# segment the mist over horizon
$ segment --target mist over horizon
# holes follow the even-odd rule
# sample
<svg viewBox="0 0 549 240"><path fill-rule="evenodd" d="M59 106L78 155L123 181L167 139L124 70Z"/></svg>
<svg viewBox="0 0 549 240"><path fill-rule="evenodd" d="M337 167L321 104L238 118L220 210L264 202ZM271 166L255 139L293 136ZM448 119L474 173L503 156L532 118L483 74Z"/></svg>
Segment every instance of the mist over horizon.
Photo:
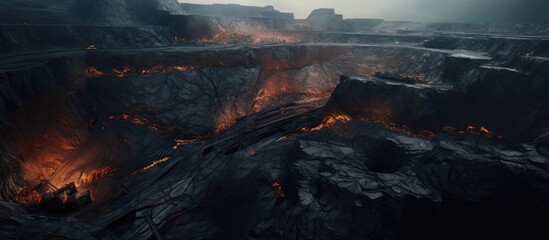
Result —
<svg viewBox="0 0 549 240"><path fill-rule="evenodd" d="M338 14L342 14L346 18L382 18L386 20L399 21L438 22L497 22L512 23L549 22L549 15L545 13L549 6L549 1L539 0L485 0L481 1L475 0L389 0L385 1L375 0L344 0L340 1L326 0L309 0L296 2L291 0L178 0L183 3L210 4L216 3L223 4L236 4L252 6L264 6L273 5L278 11L295 13L295 19L305 19L312 10L319 8L334 8Z"/></svg>

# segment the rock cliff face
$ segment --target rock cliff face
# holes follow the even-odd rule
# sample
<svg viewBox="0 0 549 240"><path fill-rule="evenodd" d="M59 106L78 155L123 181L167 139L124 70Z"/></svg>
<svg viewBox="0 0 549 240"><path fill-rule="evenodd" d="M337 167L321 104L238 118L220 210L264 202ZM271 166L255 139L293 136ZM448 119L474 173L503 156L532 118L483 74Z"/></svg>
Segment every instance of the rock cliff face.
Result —
<svg viewBox="0 0 549 240"><path fill-rule="evenodd" d="M182 9L182 8L177 0L149 0L154 7L152 8L154 9L162 11L166 11L173 15L182 14L186 12Z"/></svg>
<svg viewBox="0 0 549 240"><path fill-rule="evenodd" d="M312 30L319 30L323 31L330 30L334 31L335 30L347 30L347 31L351 28L351 24L348 23L343 20L343 16L340 14L335 14L335 9L328 9L322 8L313 10L306 20L306 24L307 24L305 28L309 28Z"/></svg>
<svg viewBox="0 0 549 240"><path fill-rule="evenodd" d="M94 26L75 26L39 25L11 26L0 26L0 50L5 51L22 51L20 50L32 51L41 50L45 48L56 49L67 49L84 50L94 44L97 49L138 48L143 47L152 47L169 46L175 42L172 32L166 27L144 26L134 27Z"/></svg>
<svg viewBox="0 0 549 240"><path fill-rule="evenodd" d="M218 16L229 17L252 18L280 18L293 19L293 13L283 13L277 10L275 10L273 6L260 7L248 6L243 6L236 4L212 4L214 5L197 4L181 3L181 7L187 14L196 15L205 15Z"/></svg>
<svg viewBox="0 0 549 240"><path fill-rule="evenodd" d="M59 24L82 25L99 25L130 26L140 24L152 24L159 18L155 15L168 14L176 15L185 13L179 4L176 0L113 0L109 1L103 0L91 1L93 0L66 0L56 1L52 3L42 0L27 0L22 2L14 0L7 0L1 5L3 10L0 10L3 14L0 18L0 22L4 23L31 24Z"/></svg>
<svg viewBox="0 0 549 240"><path fill-rule="evenodd" d="M342 25L320 31L299 30L300 23L270 7L258 8L230 5L180 5L173 1L138 1L80 2L69 0L48 4L42 0L2 1L1 6L29 16L1 15L0 33L0 239L6 239L308 239L546 239L549 209L549 96L549 64L544 37L526 35L543 33L543 24L506 29L494 25L436 24L348 21L368 25L368 29L339 31ZM89 190L94 203L69 207L73 194L58 194L56 207L46 205L50 198L45 194L73 182L81 195ZM316 11L311 20L343 19L332 11Z"/></svg>
<svg viewBox="0 0 549 240"><path fill-rule="evenodd" d="M245 18L217 16L183 15L179 16L170 16L166 21L178 38L185 42L207 42L211 43L235 40L237 36L256 36L267 35L267 38L276 38L277 34L268 34L268 32L279 30L289 30L293 29L293 23L291 20L282 18Z"/></svg>
<svg viewBox="0 0 549 240"><path fill-rule="evenodd" d="M129 54L117 55L118 61L105 63L116 56L93 54L87 60L89 67L100 73L88 82L88 92L100 93L97 114L104 117L123 113L125 109L132 109L131 114L151 118L158 118L159 122L192 134L201 135L214 131L222 119L234 120L259 110L291 103L299 98L327 96L338 83L340 74L368 74L385 69L402 72L437 72L430 68L444 58L444 54L426 51L422 57L423 50L404 48L368 47L352 46L328 47L322 45L280 46L227 50L216 52L208 51L188 53L182 59L181 54L167 52L152 56L148 54ZM390 61L379 61L377 57L382 55L388 58L402 58L401 64L396 64ZM363 54L370 56L359 61L350 62ZM196 96L183 98L180 100L170 99L175 96ZM412 57L418 62L433 62L425 65L410 61ZM113 71L126 70L126 74L116 75ZM146 87L149 91L138 91ZM167 98L162 101L155 98ZM136 85L133 89L128 85Z"/></svg>
<svg viewBox="0 0 549 240"><path fill-rule="evenodd" d="M537 98L541 93L539 89L548 89L543 80L539 81L524 74L510 69L487 66L481 66L479 74L475 82L458 91L448 89L447 86L429 87L416 86L404 83L398 83L375 78L343 78L328 105L331 111L341 112L355 118L373 119L377 121L395 123L419 132L426 130L436 133L445 131L452 127L458 129L465 129L469 126L479 126L496 131L510 141L520 142L533 139L548 126L542 124L547 116L545 98ZM533 95L523 95L522 91L528 91ZM459 114L453 110L460 109Z"/></svg>
<svg viewBox="0 0 549 240"><path fill-rule="evenodd" d="M376 27L380 29L384 28L387 29L391 29L406 32L447 32L466 33L487 34L520 35L543 36L547 35L549 29L547 24L540 23L524 24L483 23L427 23L409 22L401 21L403 22L386 21Z"/></svg>

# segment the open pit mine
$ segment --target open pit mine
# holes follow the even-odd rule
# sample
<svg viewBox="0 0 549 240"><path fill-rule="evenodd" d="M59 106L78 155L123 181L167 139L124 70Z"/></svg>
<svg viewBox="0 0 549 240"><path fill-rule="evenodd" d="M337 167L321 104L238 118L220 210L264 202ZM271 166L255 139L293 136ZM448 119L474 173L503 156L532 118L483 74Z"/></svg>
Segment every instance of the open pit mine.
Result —
<svg viewBox="0 0 549 240"><path fill-rule="evenodd" d="M0 5L0 239L325 239L549 239L549 24L476 24L397 22L374 19L347 19L330 9L315 9L308 18L299 20L270 6L210 5L179 3L175 0L1 0Z"/></svg>

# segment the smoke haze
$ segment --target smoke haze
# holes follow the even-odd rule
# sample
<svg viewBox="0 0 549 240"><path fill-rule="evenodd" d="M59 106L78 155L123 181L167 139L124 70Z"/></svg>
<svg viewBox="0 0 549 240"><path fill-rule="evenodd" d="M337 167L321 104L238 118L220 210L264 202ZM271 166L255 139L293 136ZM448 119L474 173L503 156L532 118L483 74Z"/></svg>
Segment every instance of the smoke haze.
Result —
<svg viewBox="0 0 549 240"><path fill-rule="evenodd" d="M383 18L387 20L401 20L431 22L437 21L442 22L548 22L549 0L298 0L181 0L181 2L207 4L216 3L235 3L243 5L260 6L272 5L277 9L284 12L293 12L298 19L306 18L313 9L320 8L335 8L337 13L343 14L345 18Z"/></svg>

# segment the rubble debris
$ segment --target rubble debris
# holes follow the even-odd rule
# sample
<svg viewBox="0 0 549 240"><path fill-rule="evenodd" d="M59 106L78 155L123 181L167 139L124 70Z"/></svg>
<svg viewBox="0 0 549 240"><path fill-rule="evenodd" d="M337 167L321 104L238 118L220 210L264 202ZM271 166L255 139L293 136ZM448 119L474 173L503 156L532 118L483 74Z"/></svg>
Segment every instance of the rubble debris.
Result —
<svg viewBox="0 0 549 240"><path fill-rule="evenodd" d="M34 211L41 211L48 212L56 214L62 214L76 211L81 210L93 202L90 189L83 192L79 192L74 182L71 182L63 187L50 192L46 190L48 192L44 192L44 185L37 186L35 191L38 195L39 201L27 205L27 208ZM41 193L37 192L41 190Z"/></svg>

